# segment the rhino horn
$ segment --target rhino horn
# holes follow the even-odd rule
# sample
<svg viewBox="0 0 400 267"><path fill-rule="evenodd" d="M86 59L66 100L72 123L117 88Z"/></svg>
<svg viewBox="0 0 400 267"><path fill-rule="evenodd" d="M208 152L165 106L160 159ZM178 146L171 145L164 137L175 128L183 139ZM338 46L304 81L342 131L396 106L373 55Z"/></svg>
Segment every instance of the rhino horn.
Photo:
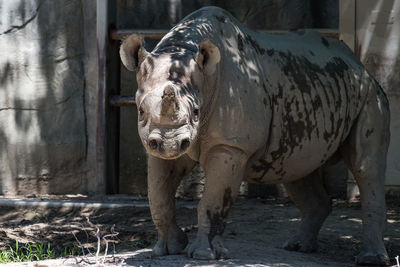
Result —
<svg viewBox="0 0 400 267"><path fill-rule="evenodd" d="M163 116L167 116L171 117L177 113L179 109L179 105L175 90L173 86L169 85L165 87L162 97L162 104L161 113Z"/></svg>

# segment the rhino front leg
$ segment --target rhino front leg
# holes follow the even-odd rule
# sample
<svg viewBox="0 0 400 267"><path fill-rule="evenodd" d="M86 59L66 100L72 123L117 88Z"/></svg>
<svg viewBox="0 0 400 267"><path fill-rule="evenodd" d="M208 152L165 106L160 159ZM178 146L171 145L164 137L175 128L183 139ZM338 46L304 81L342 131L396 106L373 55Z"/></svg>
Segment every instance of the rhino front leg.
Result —
<svg viewBox="0 0 400 267"><path fill-rule="evenodd" d="M149 155L148 162L148 194L152 219L158 231L158 240L153 249L153 255L158 256L170 254L176 254L184 250L188 242L186 235L176 224L175 205L175 196L176 190L183 176L191 170L196 163L185 156L175 160L163 160Z"/></svg>
<svg viewBox="0 0 400 267"><path fill-rule="evenodd" d="M209 259L226 258L228 253L222 242L222 236L226 223L226 219L230 209L237 195L244 173L245 165L248 157L240 150L230 147L224 147L220 146L213 149L208 154L203 166L206 176L206 182L204 192L198 206L198 231L196 239L193 244L189 247L188 252L189 257L200 259Z"/></svg>
<svg viewBox="0 0 400 267"><path fill-rule="evenodd" d="M321 175L319 175L319 169L308 176L290 183L286 183L285 186L290 197L300 211L302 219L298 233L286 242L284 246L285 249L290 250L304 252L312 252L317 250L317 239L319 231L325 220L332 210L331 204L331 200L325 189Z"/></svg>

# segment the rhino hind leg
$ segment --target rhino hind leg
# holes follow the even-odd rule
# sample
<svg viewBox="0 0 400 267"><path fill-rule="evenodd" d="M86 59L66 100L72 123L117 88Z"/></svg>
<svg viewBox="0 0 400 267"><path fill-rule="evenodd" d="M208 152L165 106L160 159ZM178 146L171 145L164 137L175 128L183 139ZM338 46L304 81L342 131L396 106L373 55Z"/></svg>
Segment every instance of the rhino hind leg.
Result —
<svg viewBox="0 0 400 267"><path fill-rule="evenodd" d="M386 222L386 212L385 193L384 186L385 180L386 158L390 137L389 121L390 117L387 100L378 87L376 93L370 92L369 98L366 103L341 150L342 156L346 164L354 176L359 187L361 200L363 228L362 239L363 248L360 254L356 258L356 263L362 265L389 265L389 260L388 255L383 242L383 233Z"/></svg>
<svg viewBox="0 0 400 267"><path fill-rule="evenodd" d="M148 162L148 194L152 218L158 233L158 240L152 251L154 256L159 256L171 254L178 254L184 250L188 242L186 234L180 229L176 223L175 206L175 194L178 186L183 176L189 172L194 167L195 163L185 156L176 160L163 160L149 155Z"/></svg>
<svg viewBox="0 0 400 267"><path fill-rule="evenodd" d="M325 189L322 178L320 174L320 170L316 170L307 177L285 184L285 187L290 197L300 211L301 215L301 224L298 233L287 241L284 245L284 249L309 253L317 250L317 239L319 231L323 223L332 210L331 200Z"/></svg>

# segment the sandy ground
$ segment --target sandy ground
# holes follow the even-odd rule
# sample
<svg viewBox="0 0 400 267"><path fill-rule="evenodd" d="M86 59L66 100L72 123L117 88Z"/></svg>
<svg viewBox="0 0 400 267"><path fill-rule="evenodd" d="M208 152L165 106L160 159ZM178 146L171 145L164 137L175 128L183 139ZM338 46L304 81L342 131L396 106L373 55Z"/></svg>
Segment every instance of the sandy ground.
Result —
<svg viewBox="0 0 400 267"><path fill-rule="evenodd" d="M318 252L307 254L287 251L281 248L284 241L296 232L300 222L298 211L291 202L286 199L273 200L257 199L239 199L233 206L224 235L225 244L230 252L230 259L217 261L198 261L187 258L185 254L155 258L151 257L151 248L156 239L156 233L150 217L150 213L145 201L132 201L123 203L133 205L119 208L89 208L71 207L67 208L23 207L0 207L0 248L14 245L17 239L20 243L49 241L58 250L77 244L76 237L83 246L90 247L94 253L96 245L95 228L88 223L86 217L100 229L100 237L111 233L111 227L115 224L115 230L118 234L115 250L117 254L114 260L109 259L104 265L115 266L303 266L354 266L354 257L360 249L361 231L360 208L359 203L348 204L343 201L334 201L334 208L320 232ZM393 266L396 262L394 257L400 254L400 200L388 201L388 220L385 242ZM178 224L187 232L190 241L194 240L197 229L196 224L196 201L178 200L177 209ZM87 262L74 259L51 261L36 266L67 266L88 265ZM35 266L32 262L26 266ZM112 245L108 253L113 251ZM104 251L104 241L101 249ZM93 256L89 261L94 262Z"/></svg>

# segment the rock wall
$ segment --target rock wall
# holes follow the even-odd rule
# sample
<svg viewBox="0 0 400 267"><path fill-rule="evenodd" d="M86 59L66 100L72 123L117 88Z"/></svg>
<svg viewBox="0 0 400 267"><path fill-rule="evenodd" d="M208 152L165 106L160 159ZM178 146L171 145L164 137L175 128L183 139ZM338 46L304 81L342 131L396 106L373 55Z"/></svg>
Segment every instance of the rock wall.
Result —
<svg viewBox="0 0 400 267"><path fill-rule="evenodd" d="M0 10L0 194L17 195L34 193L47 194L84 193L89 191L90 177L94 175L90 165L94 158L93 151L93 141L95 131L93 107L97 101L94 97L97 88L96 49L96 15L95 1L63 0L56 1L24 0L2 1Z"/></svg>
<svg viewBox="0 0 400 267"><path fill-rule="evenodd" d="M400 2L389 0L362 0L362 5L359 0L340 0L340 23L339 27L341 39L349 46L360 59L368 70L380 84L388 97L391 115L391 123L390 127L391 137L387 159L386 178L386 190L389 195L400 195L400 126L400 77L399 73L400 61ZM354 179L349 181L349 197L351 198L358 194Z"/></svg>
<svg viewBox="0 0 400 267"><path fill-rule="evenodd" d="M386 179L386 187L393 192L393 194L400 195L400 101L400 77L399 73L400 67L400 1L382 0L378 1L370 0L365 0L365 5L357 6L356 35L356 47L355 52L360 58L368 70L377 80L381 85L385 91L389 100L391 115L391 137L387 160Z"/></svg>

